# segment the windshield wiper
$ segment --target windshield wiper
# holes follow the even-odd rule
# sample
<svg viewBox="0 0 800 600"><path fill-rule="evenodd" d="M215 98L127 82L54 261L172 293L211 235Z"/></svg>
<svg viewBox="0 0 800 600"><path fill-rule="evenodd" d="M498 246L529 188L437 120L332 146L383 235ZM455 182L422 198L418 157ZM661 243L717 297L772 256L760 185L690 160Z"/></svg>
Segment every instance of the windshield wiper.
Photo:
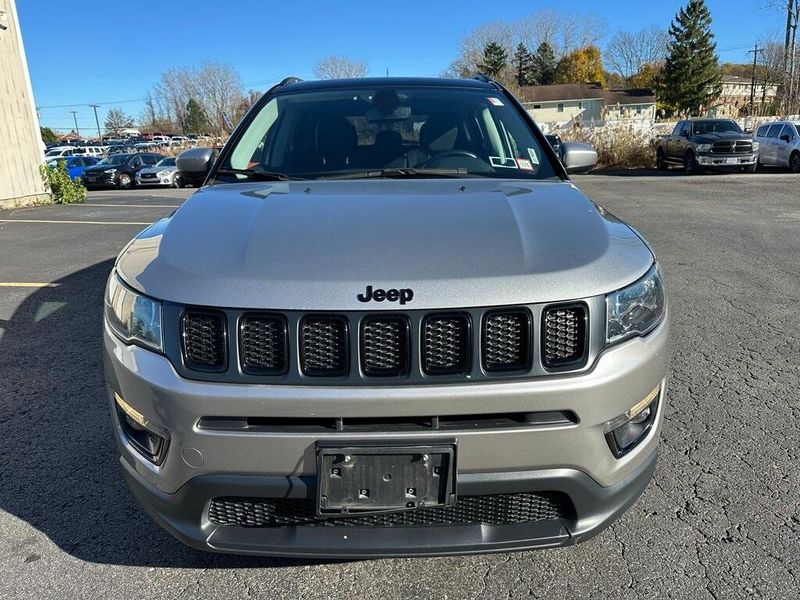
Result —
<svg viewBox="0 0 800 600"><path fill-rule="evenodd" d="M366 171L362 171L331 176L325 176L319 177L325 179L351 179L374 178L427 178L450 177L465 177L470 175L465 168L451 169L432 169L396 168L387 168L378 170Z"/></svg>
<svg viewBox="0 0 800 600"><path fill-rule="evenodd" d="M270 172L254 169L244 169L222 168L216 171L216 175L243 175L250 179L258 181L287 181L293 179L293 178L285 174L276 172Z"/></svg>

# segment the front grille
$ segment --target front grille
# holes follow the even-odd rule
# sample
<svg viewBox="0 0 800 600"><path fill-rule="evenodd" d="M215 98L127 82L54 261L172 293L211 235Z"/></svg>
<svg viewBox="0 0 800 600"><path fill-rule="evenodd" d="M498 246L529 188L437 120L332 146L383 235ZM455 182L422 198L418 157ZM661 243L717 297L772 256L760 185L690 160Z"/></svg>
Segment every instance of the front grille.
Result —
<svg viewBox="0 0 800 600"><path fill-rule="evenodd" d="M348 357L347 348L347 329L346 322L341 318L333 317L323 318L306 318L302 320L300 331L301 364L303 373L310 376L340 376L346 374Z"/></svg>
<svg viewBox="0 0 800 600"><path fill-rule="evenodd" d="M184 360L190 369L212 371L222 371L226 365L226 331L224 315L210 311L187 310L184 314L181 321L181 335L183 348Z"/></svg>
<svg viewBox="0 0 800 600"><path fill-rule="evenodd" d="M528 367L530 362L530 318L528 312L520 309L513 311L497 311L489 314L484 318L483 327L483 345L484 353L483 360L484 368L488 371L522 370Z"/></svg>
<svg viewBox="0 0 800 600"><path fill-rule="evenodd" d="M542 362L548 368L557 368L575 365L583 360L586 348L586 308L582 305L553 307L546 310L543 317L542 350Z"/></svg>
<svg viewBox="0 0 800 600"><path fill-rule="evenodd" d="M406 374L408 368L409 338L408 321L402 317L370 317L362 320L361 331L361 364L363 372L369 376L400 376Z"/></svg>
<svg viewBox="0 0 800 600"><path fill-rule="evenodd" d="M140 175L142 179L155 178L157 177L157 174L153 173L145 173Z"/></svg>
<svg viewBox="0 0 800 600"><path fill-rule="evenodd" d="M712 145L712 153L721 154L743 154L752 153L752 142L743 140L741 141L725 141L717 142Z"/></svg>
<svg viewBox="0 0 800 600"><path fill-rule="evenodd" d="M285 319L281 315L260 314L244 316L240 321L239 332L240 358L244 372L259 375L277 375L285 373L288 367L287 328Z"/></svg>
<svg viewBox="0 0 800 600"><path fill-rule="evenodd" d="M426 374L433 375L463 373L467 371L469 366L469 322L468 317L461 315L431 315L424 319L422 327L422 353L423 369Z"/></svg>
<svg viewBox="0 0 800 600"><path fill-rule="evenodd" d="M484 524L489 525L507 525L568 518L571 512L571 503L563 494L543 492L539 493L517 493L459 497L454 507L433 507L405 511L363 515L320 517L315 514L316 499L259 498L223 497L211 499L208 515L209 521L216 525L246 527L292 527L296 526L315 527L382 527L386 528Z"/></svg>

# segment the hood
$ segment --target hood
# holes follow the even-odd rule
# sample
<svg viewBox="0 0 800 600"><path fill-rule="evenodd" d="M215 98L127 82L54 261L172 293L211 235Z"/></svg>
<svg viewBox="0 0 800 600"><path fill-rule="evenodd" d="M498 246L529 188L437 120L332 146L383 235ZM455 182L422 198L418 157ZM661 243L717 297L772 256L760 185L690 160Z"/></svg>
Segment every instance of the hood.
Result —
<svg viewBox="0 0 800 600"><path fill-rule="evenodd" d="M719 133L714 133L698 134L694 135L692 139L698 143L711 143L719 141L724 141L751 140L752 136L748 134L735 132L721 132Z"/></svg>
<svg viewBox="0 0 800 600"><path fill-rule="evenodd" d="M527 182L484 179L445 179L441 180L371 180L220 184L199 189L170 217L154 224L131 242L118 259L117 268L125 282L142 292L160 299L195 305L291 310L431 309L533 303L576 299L605 293L629 285L652 265L653 254L631 228L597 207L569 182ZM363 303L356 299L369 286L384 290L412 289L414 299L403 307L399 302Z"/></svg>

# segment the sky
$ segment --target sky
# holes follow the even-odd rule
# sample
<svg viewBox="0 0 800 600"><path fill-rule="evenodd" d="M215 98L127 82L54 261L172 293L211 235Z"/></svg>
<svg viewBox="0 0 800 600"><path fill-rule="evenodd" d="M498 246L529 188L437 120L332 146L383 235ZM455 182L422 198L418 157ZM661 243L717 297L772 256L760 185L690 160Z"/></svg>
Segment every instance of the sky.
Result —
<svg viewBox="0 0 800 600"><path fill-rule="evenodd" d="M101 127L107 111L117 106L137 119L144 107L143 97L169 67L196 65L207 59L229 63L240 73L246 88L263 90L288 75L310 78L314 62L327 55L341 54L368 61L371 75L429 76L438 76L455 58L460 40L478 25L495 20L516 20L542 9L555 9L571 13L596 13L608 23L602 45L618 30L634 31L652 25L666 29L685 0L540 0L491 2L484 0L405 0L401 3L355 0L274 2L270 0L140 0L130 3L123 2L16 0L34 93L42 125L66 130L74 127L72 111L76 110L79 128L95 129L94 114L88 104L101 103L99 114ZM759 39L781 32L784 17L773 0L707 0L721 62L746 62L753 59L746 51Z"/></svg>

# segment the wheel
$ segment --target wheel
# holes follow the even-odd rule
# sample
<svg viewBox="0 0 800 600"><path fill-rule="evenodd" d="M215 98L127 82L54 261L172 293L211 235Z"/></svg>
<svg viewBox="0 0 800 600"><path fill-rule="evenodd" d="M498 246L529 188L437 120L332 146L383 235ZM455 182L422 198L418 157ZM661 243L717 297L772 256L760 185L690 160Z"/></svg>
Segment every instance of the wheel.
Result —
<svg viewBox="0 0 800 600"><path fill-rule="evenodd" d="M122 173L119 177L118 188L121 189L130 189L132 186L132 179L130 175L126 173Z"/></svg>
<svg viewBox="0 0 800 600"><path fill-rule="evenodd" d="M173 178L173 187L178 188L183 188L184 186L183 178L180 174L176 173Z"/></svg>
<svg viewBox="0 0 800 600"><path fill-rule="evenodd" d="M657 151L656 160L656 164L657 170L662 171L666 171L668 168L668 166L664 159L664 155L663 151L660 147Z"/></svg>
<svg viewBox="0 0 800 600"><path fill-rule="evenodd" d="M692 150L688 150L684 158L683 168L684 174L688 175L696 173L698 168L694 152Z"/></svg>
<svg viewBox="0 0 800 600"><path fill-rule="evenodd" d="M791 154L789 162L790 170L794 173L800 173L800 151L795 151Z"/></svg>

